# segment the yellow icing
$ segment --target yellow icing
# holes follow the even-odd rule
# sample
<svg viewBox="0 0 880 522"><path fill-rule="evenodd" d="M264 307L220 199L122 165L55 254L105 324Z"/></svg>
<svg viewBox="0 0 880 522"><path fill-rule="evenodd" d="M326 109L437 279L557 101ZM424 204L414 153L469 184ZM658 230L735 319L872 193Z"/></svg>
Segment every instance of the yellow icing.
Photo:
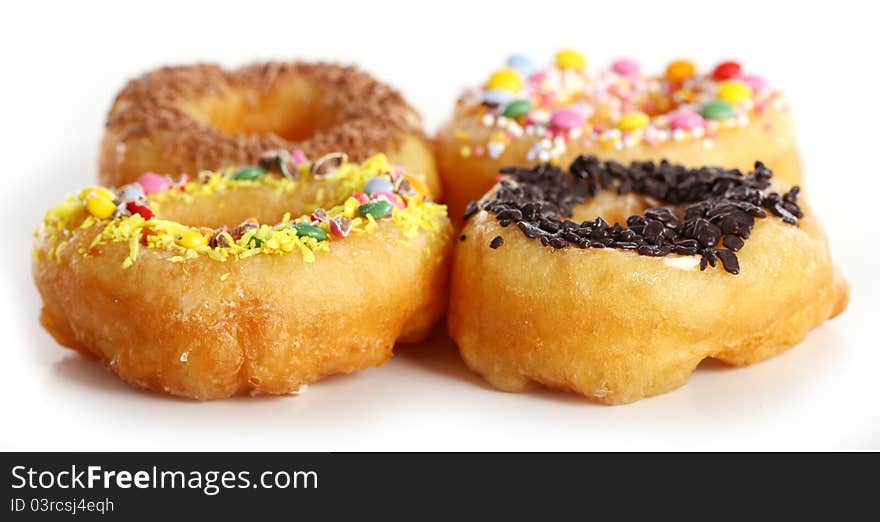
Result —
<svg viewBox="0 0 880 522"><path fill-rule="evenodd" d="M327 222L317 225L329 235L323 242L311 237L299 237L290 224L310 221L306 215L293 219L288 212L276 226L263 224L226 247L213 247L188 241L182 243L196 245L189 249L181 245L181 238L186 234L200 233L199 228L160 218L161 203L173 200L188 203L199 197L244 187L270 186L281 192L292 192L306 183L332 182L316 191L317 206L323 207L324 202L339 202L326 210L329 218L352 217L352 234L375 233L380 226L371 216L357 217L358 200L347 196L362 191L367 180L393 169L385 155L379 154L361 164L345 163L331 176L318 180L311 178L307 167L300 167L300 179L294 180L268 174L254 180L235 180L228 176L229 172L203 172L197 181L189 183L181 190L171 190L147 196L155 217L147 221L138 214L117 218L98 218L90 214L82 198L70 197L63 203L49 210L36 233L37 242L33 255L39 260L41 251L46 253L46 258L57 260L76 230L99 229L89 247L112 243L127 243L129 252L121 264L122 268L132 267L144 250L164 251L173 254L166 259L172 262L183 262L203 255L219 262L261 255L277 255L298 252L305 262L314 262L318 253L331 250L333 241L345 241L332 235ZM394 209L389 221L397 228L404 240L413 240L420 232L437 233L443 229L446 206L424 201L423 195L413 197L404 197L407 207ZM88 249L80 248L81 255L88 255ZM258 239L259 247L252 244Z"/></svg>

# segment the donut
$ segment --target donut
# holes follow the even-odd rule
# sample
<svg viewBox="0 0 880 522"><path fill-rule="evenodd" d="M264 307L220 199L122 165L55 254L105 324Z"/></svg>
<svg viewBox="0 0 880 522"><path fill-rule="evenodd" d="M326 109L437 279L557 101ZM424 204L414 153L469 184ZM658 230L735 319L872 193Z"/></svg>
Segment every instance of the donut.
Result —
<svg viewBox="0 0 880 522"><path fill-rule="evenodd" d="M361 164L347 161L343 154L330 154L311 162L266 168L255 165L204 173L190 180L145 173L137 182L115 189L90 187L47 212L34 241L33 274L43 301L41 322L59 343L102 360L125 381L142 388L200 400L223 398L239 394L290 394L323 377L382 364L391 357L394 344L420 341L445 311L446 275L452 232L444 206L431 202L414 190L409 175L378 154Z"/></svg>
<svg viewBox="0 0 880 522"><path fill-rule="evenodd" d="M566 170L550 164L502 169L506 175L483 199L468 206L465 224L454 254L448 328L467 365L501 391L523 391L534 383L579 393L595 401L610 404L628 403L682 386L702 359L713 358L729 365L747 365L775 355L801 341L809 330L844 310L848 300L848 284L832 265L825 233L809 208L798 200L799 188L772 183L772 171L759 161L747 176L735 169L675 165L665 161L622 164L581 155Z"/></svg>
<svg viewBox="0 0 880 522"><path fill-rule="evenodd" d="M588 69L585 57L575 50L559 51L553 64L540 68L524 56L513 56L480 87L467 89L458 99L451 118L440 128L437 138L437 159L452 217L458 219L467 202L479 198L495 183L499 167L506 165L533 165L545 162L566 165L582 153L627 164L632 161L665 159L691 166L716 165L749 170L757 157L775 171L778 180L793 185L803 182L791 117L780 92L761 77L747 71L736 61L723 62L709 71L698 72L694 63L681 60L670 63L663 74L646 75L633 60L617 60L608 69Z"/></svg>
<svg viewBox="0 0 880 522"><path fill-rule="evenodd" d="M227 71L213 64L166 67L151 71L130 81L117 95L108 115L100 155L100 181L106 186L117 186L135 181L145 171L192 174L203 170L255 163L264 152L282 149L315 158L337 151L344 151L355 161L363 161L377 153L385 153L393 162L422 177L430 196L438 202L442 194L431 143L423 134L420 116L397 91L355 67L323 63L289 63L269 62Z"/></svg>

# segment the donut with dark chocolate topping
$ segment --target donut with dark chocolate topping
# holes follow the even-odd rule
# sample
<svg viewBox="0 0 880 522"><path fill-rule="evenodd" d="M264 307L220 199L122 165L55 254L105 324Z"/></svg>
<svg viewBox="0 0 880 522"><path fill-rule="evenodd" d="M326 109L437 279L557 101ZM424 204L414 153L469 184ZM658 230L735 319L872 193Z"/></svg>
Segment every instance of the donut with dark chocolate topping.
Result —
<svg viewBox="0 0 880 522"><path fill-rule="evenodd" d="M501 169L506 175L486 196L468 206L453 265L449 329L467 365L501 390L522 391L534 383L572 391L607 404L627 403L681 386L703 359L714 358L731 365L750 364L782 352L798 343L811 329L844 310L848 300L848 284L833 265L824 232L807 205L799 199L798 188L774 184L771 171L758 161L750 174L716 167L689 168L664 162L634 162L628 166L583 155L574 160L567 171L549 164Z"/></svg>

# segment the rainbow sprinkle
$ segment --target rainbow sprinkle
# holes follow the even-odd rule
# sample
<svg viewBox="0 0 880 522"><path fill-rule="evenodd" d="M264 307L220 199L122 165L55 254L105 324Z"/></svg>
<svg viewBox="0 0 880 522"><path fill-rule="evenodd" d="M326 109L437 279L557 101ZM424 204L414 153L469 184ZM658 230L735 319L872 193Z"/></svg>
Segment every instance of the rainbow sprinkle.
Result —
<svg viewBox="0 0 880 522"><path fill-rule="evenodd" d="M477 149L494 159L500 157L514 140L525 139L532 143L523 159L530 162L551 162L563 156L574 142L585 153L591 149L618 150L645 145L654 148L668 142L702 140L705 147L711 148L719 131L748 125L755 114L764 113L769 106L782 111L785 105L780 93L769 86L761 76L744 73L739 63L730 61L719 64L710 72L700 74L693 63L683 60L670 63L663 74L651 76L643 74L638 63L628 59L617 60L607 69L591 70L584 55L572 49L558 52L554 63L541 67L522 55L513 56L480 87L467 89L458 99L456 116L470 118L488 129L487 137L475 140L464 130L454 130L461 157L478 156Z"/></svg>
<svg viewBox="0 0 880 522"><path fill-rule="evenodd" d="M162 251L169 262L182 262L203 255L220 262L265 254L300 253L305 262L314 262L318 253L330 250L332 242L343 240L350 235L376 232L380 221L388 221L396 227L404 241L414 239L422 231L439 232L445 224L446 207L429 201L416 187L424 187L419 179L392 164L380 153L361 164L349 163L345 157L328 155L310 163L298 158L283 166L289 155L283 151L258 165L215 172L202 172L195 181L186 177L176 180L148 172L138 182L116 189L90 187L48 211L36 234L38 248L34 249L36 257L58 260L77 231L94 230L94 237L89 248L80 247L79 253L86 256L97 246L110 243L127 243L130 251L120 264L124 269L132 266L144 250ZM264 224L251 217L232 229L226 226L214 229L192 226L161 218L160 206L171 201L188 203L200 197L245 188L264 188L284 194L302 189L305 184L318 184L314 207L305 215L294 218L287 212L277 224ZM278 173L270 169L272 165L280 167Z"/></svg>

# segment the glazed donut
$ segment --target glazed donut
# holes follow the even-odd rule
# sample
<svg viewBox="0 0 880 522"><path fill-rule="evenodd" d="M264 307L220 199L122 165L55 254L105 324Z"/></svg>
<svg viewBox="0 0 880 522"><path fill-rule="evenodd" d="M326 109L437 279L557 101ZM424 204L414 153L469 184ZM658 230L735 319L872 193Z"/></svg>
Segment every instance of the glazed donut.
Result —
<svg viewBox="0 0 880 522"><path fill-rule="evenodd" d="M759 76L745 73L737 62L723 62L707 73L697 73L694 64L683 60L670 63L663 75L647 76L632 60L618 60L607 70L588 70L584 56L575 51L561 51L554 64L540 69L525 57L513 56L480 87L466 90L458 100L452 118L440 129L437 139L437 158L452 218L458 219L466 203L483 195L495 183L499 167L506 165L533 165L544 162L566 165L579 155L588 154L625 163L637 160L665 159L690 166L715 165L750 169L755 158L762 158L781 181L793 185L803 182L791 117L780 93Z"/></svg>
<svg viewBox="0 0 880 522"><path fill-rule="evenodd" d="M193 174L203 170L253 163L265 152L286 149L315 158L336 151L345 151L354 161L362 161L376 153L385 153L394 162L423 177L429 194L435 201L440 199L441 189L430 144L422 130L420 117L398 92L357 68L323 63L283 63L271 62L229 71L207 64L159 68L129 82L117 96L109 112L100 155L100 181L106 186L119 186L133 181L146 171Z"/></svg>
<svg viewBox="0 0 880 522"><path fill-rule="evenodd" d="M197 399L216 399L238 394L287 394L323 377L382 364L391 356L394 342L419 342L445 310L446 270L451 230L444 206L429 202L414 191L407 174L393 168L385 156L377 155L360 165L347 162L342 154L331 154L313 162L269 170L255 166L215 173L203 172L196 181L171 181L166 177L146 173L138 182L113 190L95 186L49 211L35 238L33 273L43 301L42 324L61 344L100 358L124 380L139 387Z"/></svg>
<svg viewBox="0 0 880 522"><path fill-rule="evenodd" d="M759 162L750 174L716 168L689 168L664 162L604 163L592 156L575 158L568 172L550 164L504 170L510 177L499 182L485 198L468 206L466 222L454 256L448 329L468 366L500 390L522 391L532 383L573 391L607 404L626 403L682 386L703 358L713 358L732 365L745 365L773 356L798 343L810 329L841 312L848 301L848 285L832 266L827 240L816 218L798 200L798 188L770 187L771 171Z"/></svg>

